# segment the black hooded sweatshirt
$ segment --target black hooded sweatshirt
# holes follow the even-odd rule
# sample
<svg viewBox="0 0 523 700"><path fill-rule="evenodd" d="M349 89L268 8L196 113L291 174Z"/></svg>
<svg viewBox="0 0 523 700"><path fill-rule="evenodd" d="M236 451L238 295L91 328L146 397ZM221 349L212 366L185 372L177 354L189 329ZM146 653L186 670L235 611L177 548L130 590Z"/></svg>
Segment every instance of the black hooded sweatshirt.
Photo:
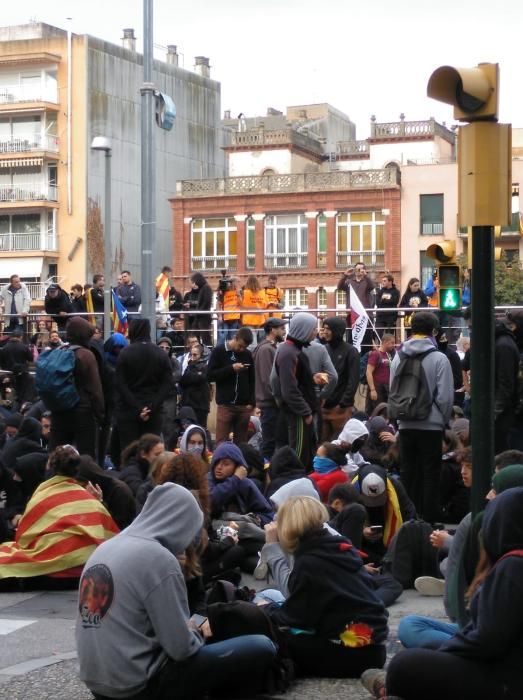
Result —
<svg viewBox="0 0 523 700"><path fill-rule="evenodd" d="M41 444L41 424L35 419L26 417L22 422L17 433L6 445L0 454L0 459L6 468L11 470L15 469L17 457L18 458L31 453L45 453L46 451Z"/></svg>
<svg viewBox="0 0 523 700"><path fill-rule="evenodd" d="M57 325L60 330L64 330L68 321L68 316L60 316L59 313L62 312L69 314L73 312L73 307L69 296L62 288L58 286L58 293L56 297L50 296L48 291L45 296L44 305L46 314L50 315Z"/></svg>
<svg viewBox="0 0 523 700"><path fill-rule="evenodd" d="M288 446L284 446L275 451L270 462L269 472L271 480L266 489L265 495L269 499L279 488L292 481L305 477L306 473L304 466L293 449Z"/></svg>
<svg viewBox="0 0 523 700"><path fill-rule="evenodd" d="M523 488L512 488L500 494L487 505L483 520L482 537L486 553L493 567L472 599L470 606L470 621L466 627L445 643L439 649L489 666L489 672L505 686L507 698L521 697L521 689L523 685L523 556L512 555L502 558L513 550L521 550L523 546Z"/></svg>
<svg viewBox="0 0 523 700"><path fill-rule="evenodd" d="M338 378L335 389L325 400L324 407L329 408L339 406L343 408L354 406L354 398L359 382L359 365L360 355L355 347L345 342L344 338L346 327L346 322L344 318L336 317L325 318L324 325L332 331L332 340L325 344L332 362L338 374Z"/></svg>
<svg viewBox="0 0 523 700"><path fill-rule="evenodd" d="M294 566L288 581L289 596L282 605L270 604L265 609L273 621L279 626L292 627L313 632L315 636L325 640L337 640L347 627L356 624L361 625L360 632L368 634L370 645L383 644L387 637L387 611L374 592L371 580L358 553L349 541L343 537L332 535L323 528L304 537L295 552Z"/></svg>
<svg viewBox="0 0 523 700"><path fill-rule="evenodd" d="M151 342L150 337L150 324L148 319L132 319L129 328L129 335L130 345L121 351L117 360L115 377L116 397L116 406L118 411L138 417L143 408L147 406L154 413L160 410L165 399L175 393L175 387L170 360L166 352Z"/></svg>
<svg viewBox="0 0 523 700"><path fill-rule="evenodd" d="M495 418L504 413L514 412L517 405L518 393L519 352L514 335L503 322L496 322L495 328Z"/></svg>

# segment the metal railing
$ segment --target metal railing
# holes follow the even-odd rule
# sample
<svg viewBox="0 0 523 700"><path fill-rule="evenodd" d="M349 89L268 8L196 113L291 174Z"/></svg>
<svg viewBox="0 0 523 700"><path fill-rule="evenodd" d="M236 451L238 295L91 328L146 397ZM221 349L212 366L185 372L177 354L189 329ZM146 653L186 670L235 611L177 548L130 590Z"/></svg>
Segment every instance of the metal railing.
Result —
<svg viewBox="0 0 523 700"><path fill-rule="evenodd" d="M43 102L58 103L58 92L57 88L52 88L46 87L42 84L34 85L19 85L0 86L0 104L8 104L22 102Z"/></svg>
<svg viewBox="0 0 523 700"><path fill-rule="evenodd" d="M298 268L307 267L308 261L308 253L304 252L300 253L296 252L297 253L285 253L265 254L264 259L265 269L284 268Z"/></svg>
<svg viewBox="0 0 523 700"><path fill-rule="evenodd" d="M25 233L13 232L0 234L0 251L32 251L36 250L55 251L57 242L55 234L53 230L43 230L39 232Z"/></svg>
<svg viewBox="0 0 523 700"><path fill-rule="evenodd" d="M0 202L37 201L57 201L58 197L58 190L57 186L48 184L43 182L38 182L19 184L0 184Z"/></svg>
<svg viewBox="0 0 523 700"><path fill-rule="evenodd" d="M336 267L344 269L351 265L361 262L371 266L384 266L385 260L385 250L376 250L372 251L366 250L356 251L336 252Z"/></svg>
<svg viewBox="0 0 523 700"><path fill-rule="evenodd" d="M59 138L56 136L51 136L43 134L27 134L15 138L5 139L0 139L0 153L22 153L36 151L43 151L58 152L59 148Z"/></svg>
<svg viewBox="0 0 523 700"><path fill-rule="evenodd" d="M225 256L193 256L191 259L191 266L192 270L222 270L220 269L236 270L237 266L237 256L233 255L228 256L224 255Z"/></svg>

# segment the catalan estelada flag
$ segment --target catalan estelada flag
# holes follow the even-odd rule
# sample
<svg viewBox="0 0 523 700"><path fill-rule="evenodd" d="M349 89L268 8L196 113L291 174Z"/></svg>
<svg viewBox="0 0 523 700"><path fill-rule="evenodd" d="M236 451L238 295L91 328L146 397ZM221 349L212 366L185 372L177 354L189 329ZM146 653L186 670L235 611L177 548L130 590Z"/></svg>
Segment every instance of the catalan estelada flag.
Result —
<svg viewBox="0 0 523 700"><path fill-rule="evenodd" d="M118 297L114 288L112 290L112 319L114 332L120 333L127 337L128 331L128 316L127 311Z"/></svg>
<svg viewBox="0 0 523 700"><path fill-rule="evenodd" d="M62 476L55 476L40 484L29 501L17 528L15 541L0 545L0 579L10 577L28 577L55 574L83 566L97 546L118 533L119 529L104 506L73 478Z"/></svg>
<svg viewBox="0 0 523 700"><path fill-rule="evenodd" d="M169 292L170 288L169 277L163 273L160 273L156 279L156 290L158 294L162 297L164 301L164 305L165 309L169 309Z"/></svg>

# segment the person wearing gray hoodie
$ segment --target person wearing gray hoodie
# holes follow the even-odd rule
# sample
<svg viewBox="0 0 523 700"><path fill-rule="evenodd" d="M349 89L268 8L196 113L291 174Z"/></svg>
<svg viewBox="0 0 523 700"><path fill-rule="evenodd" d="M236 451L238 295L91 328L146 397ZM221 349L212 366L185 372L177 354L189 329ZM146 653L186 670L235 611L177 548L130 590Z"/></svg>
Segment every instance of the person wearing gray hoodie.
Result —
<svg viewBox="0 0 523 700"><path fill-rule="evenodd" d="M252 693L260 689L256 684L270 664L276 652L272 642L262 635L249 635L205 646L203 638L213 634L208 626L201 631L189 617L186 586L178 558L201 533L203 514L194 496L186 488L167 482L152 491L142 511L131 525L111 540L98 547L86 563L80 582L76 639L81 678L97 699L122 698L157 700L196 698L243 682Z"/></svg>
<svg viewBox="0 0 523 700"><path fill-rule="evenodd" d="M446 355L436 349L435 335L439 327L438 319L433 313L421 311L413 314L411 338L403 344L401 351L397 353L391 365L390 374L391 385L403 355L412 356L424 354L421 365L426 378L429 391L433 399L429 415L423 420L399 420L400 450L400 478L416 508L418 516L431 523L437 522L439 515L439 492L443 437L444 429L451 417L454 395L454 385L451 365Z"/></svg>
<svg viewBox="0 0 523 700"><path fill-rule="evenodd" d="M287 445L294 450L308 472L312 469L312 458L316 448L316 439L313 418L318 409L318 403L313 376L308 359L303 350L315 338L317 330L317 319L310 313L301 312L296 314L290 321L287 339L279 345L275 356L273 370L271 374L271 386L276 401L280 408L280 425L287 425L286 435L280 429L276 442L277 448Z"/></svg>

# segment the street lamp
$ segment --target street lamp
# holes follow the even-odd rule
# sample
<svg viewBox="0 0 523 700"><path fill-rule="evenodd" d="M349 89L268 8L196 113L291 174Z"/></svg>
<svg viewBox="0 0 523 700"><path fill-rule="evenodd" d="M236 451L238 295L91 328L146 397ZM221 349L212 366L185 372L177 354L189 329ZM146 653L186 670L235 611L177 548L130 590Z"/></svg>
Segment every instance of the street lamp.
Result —
<svg viewBox="0 0 523 700"><path fill-rule="evenodd" d="M105 280L104 293L104 322L103 327L105 341L111 336L111 260L112 256L111 235L111 156L112 154L111 141L108 137L98 136L93 138L91 145L92 151L103 151L105 154L105 192L104 215L104 276Z"/></svg>

